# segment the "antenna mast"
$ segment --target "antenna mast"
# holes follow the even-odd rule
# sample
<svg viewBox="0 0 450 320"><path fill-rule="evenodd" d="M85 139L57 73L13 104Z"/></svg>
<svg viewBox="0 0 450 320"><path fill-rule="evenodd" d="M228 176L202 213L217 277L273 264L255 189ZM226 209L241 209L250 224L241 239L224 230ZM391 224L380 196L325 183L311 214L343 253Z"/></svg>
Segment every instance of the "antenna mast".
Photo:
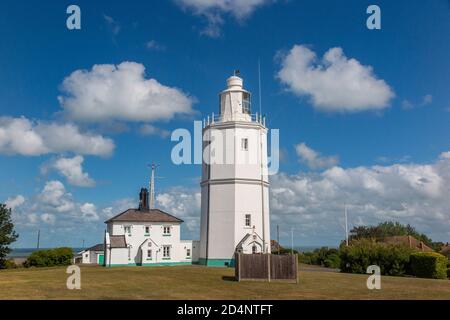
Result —
<svg viewBox="0 0 450 320"><path fill-rule="evenodd" d="M260 65L260 61L258 58L258 77L259 93L259 111L261 118L262 116L262 109L261 92L261 72Z"/></svg>
<svg viewBox="0 0 450 320"><path fill-rule="evenodd" d="M149 205L150 209L154 209L155 197L155 175L156 165L153 163L152 162L151 169L152 169L150 183L150 198Z"/></svg>

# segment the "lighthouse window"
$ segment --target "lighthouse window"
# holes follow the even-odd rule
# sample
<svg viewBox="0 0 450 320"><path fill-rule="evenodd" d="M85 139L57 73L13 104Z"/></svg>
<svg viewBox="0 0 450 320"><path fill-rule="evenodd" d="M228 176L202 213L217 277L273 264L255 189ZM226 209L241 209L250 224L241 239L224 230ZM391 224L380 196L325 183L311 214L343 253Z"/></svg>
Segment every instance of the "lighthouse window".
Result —
<svg viewBox="0 0 450 320"><path fill-rule="evenodd" d="M246 214L245 217L245 225L246 227L250 227L251 225L251 216L250 214Z"/></svg>
<svg viewBox="0 0 450 320"><path fill-rule="evenodd" d="M152 250L148 250L147 253L147 257L150 261L152 258Z"/></svg>
<svg viewBox="0 0 450 320"><path fill-rule="evenodd" d="M241 149L244 151L248 151L248 138L243 138L241 141Z"/></svg>
<svg viewBox="0 0 450 320"><path fill-rule="evenodd" d="M186 249L186 258L190 258L191 256L191 250L190 249Z"/></svg>
<svg viewBox="0 0 450 320"><path fill-rule="evenodd" d="M145 234L149 234L150 232L150 227L149 226L145 226Z"/></svg>
<svg viewBox="0 0 450 320"><path fill-rule="evenodd" d="M246 114L251 114L251 103L250 94L246 92L243 92L242 101L242 112Z"/></svg>
<svg viewBox="0 0 450 320"><path fill-rule="evenodd" d="M257 247L258 246L254 245L252 247L252 254L256 254L257 252Z"/></svg>

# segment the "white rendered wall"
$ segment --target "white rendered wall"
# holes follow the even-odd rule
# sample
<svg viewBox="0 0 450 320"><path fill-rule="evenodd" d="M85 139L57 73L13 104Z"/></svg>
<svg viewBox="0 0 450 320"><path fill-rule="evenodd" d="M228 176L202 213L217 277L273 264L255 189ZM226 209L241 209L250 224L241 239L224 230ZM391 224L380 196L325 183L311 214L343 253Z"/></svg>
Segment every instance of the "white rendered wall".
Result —
<svg viewBox="0 0 450 320"><path fill-rule="evenodd" d="M246 234L254 231L264 240L266 252L270 252L270 232L269 209L267 165L267 129L257 123L252 122L248 123L219 123L212 125L203 132L205 136L213 141L217 138L225 137L224 145L214 144L210 145L210 152L204 152L211 157L212 152L216 155L210 162L209 166L204 164L202 183L201 238L201 244L200 257L205 259L208 254L208 259L231 259L238 244ZM245 214L251 214L251 228L245 227ZM248 150L242 150L241 143L242 138L248 139ZM231 164L227 163L229 159L232 159ZM258 239L262 246L263 240ZM205 248L208 243L208 252ZM209 222L208 219L208 207L209 209Z"/></svg>
<svg viewBox="0 0 450 320"><path fill-rule="evenodd" d="M132 222L113 222L108 225L108 230L112 230L112 235L125 235L127 244L130 246L130 254L131 260L128 260L128 251L127 254L127 264L134 264L181 263L187 263L192 261L193 248L190 240L184 241L180 240L180 223L154 223ZM170 259L163 259L163 251L162 247L167 245L171 247L170 254ZM164 235L163 230L164 226L172 227L170 235ZM117 262L112 258L112 264L123 264L123 255L119 253L118 258L121 262ZM125 226L131 226L131 236L123 230ZM152 250L152 259L148 261L147 257L149 248ZM191 249L191 258L186 258L186 250ZM150 233L146 235L145 230L146 225L150 227ZM146 242L144 245L145 240L152 241L152 247L150 248Z"/></svg>

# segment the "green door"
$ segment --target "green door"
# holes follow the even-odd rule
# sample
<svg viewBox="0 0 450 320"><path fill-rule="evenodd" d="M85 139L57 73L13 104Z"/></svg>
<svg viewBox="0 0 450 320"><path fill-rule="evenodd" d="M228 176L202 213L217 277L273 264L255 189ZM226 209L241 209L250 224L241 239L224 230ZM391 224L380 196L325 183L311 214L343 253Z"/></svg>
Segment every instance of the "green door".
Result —
<svg viewBox="0 0 450 320"><path fill-rule="evenodd" d="M104 263L104 254L99 254L98 257L98 263L99 265L103 265Z"/></svg>

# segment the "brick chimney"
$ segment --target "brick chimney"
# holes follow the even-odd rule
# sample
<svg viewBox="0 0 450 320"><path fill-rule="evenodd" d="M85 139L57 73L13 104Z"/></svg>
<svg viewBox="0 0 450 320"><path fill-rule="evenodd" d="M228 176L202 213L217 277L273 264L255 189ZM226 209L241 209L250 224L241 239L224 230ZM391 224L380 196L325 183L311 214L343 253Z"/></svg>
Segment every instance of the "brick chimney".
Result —
<svg viewBox="0 0 450 320"><path fill-rule="evenodd" d="M139 196L140 199L139 204L139 210L142 211L148 211L149 209L149 194L147 189L142 187Z"/></svg>

